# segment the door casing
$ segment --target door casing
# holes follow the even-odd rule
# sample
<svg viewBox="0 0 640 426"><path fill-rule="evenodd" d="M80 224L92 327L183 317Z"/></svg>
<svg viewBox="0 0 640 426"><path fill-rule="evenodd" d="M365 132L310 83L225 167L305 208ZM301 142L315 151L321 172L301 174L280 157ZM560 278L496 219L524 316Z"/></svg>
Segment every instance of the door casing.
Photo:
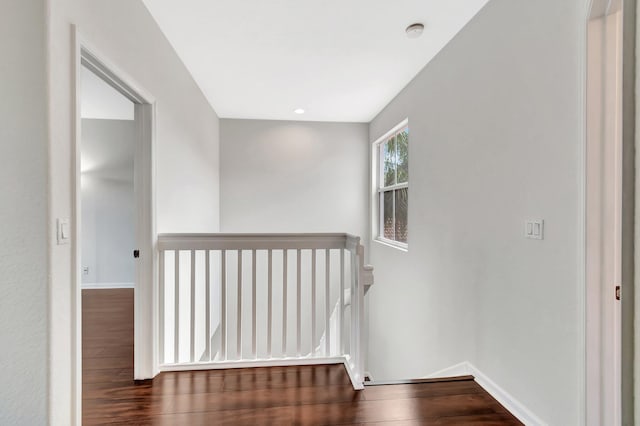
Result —
<svg viewBox="0 0 640 426"><path fill-rule="evenodd" d="M137 138L134 163L135 231L135 240L141 256L136 260L134 299L134 380L152 379L158 372L157 333L157 274L155 188L155 120L156 103L154 97L137 82L116 66L83 36L76 26L72 25L73 42L75 47L73 85L74 112L73 157L74 168L72 194L72 289L73 328L72 343L72 395L74 407L73 420L78 426L82 421L82 309L81 276L81 155L81 67L85 66L134 103Z"/></svg>

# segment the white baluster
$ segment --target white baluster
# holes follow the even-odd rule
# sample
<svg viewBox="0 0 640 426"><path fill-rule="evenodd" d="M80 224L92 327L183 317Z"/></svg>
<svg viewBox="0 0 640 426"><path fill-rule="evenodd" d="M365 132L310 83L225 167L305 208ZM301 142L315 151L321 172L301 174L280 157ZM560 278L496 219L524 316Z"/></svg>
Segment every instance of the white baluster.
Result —
<svg viewBox="0 0 640 426"><path fill-rule="evenodd" d="M350 323L351 327L350 340L350 353L354 366L357 367L357 336L356 323L358 304L356 298L356 256L354 252L351 252L350 269L351 278L350 283L350 294L351 298L350 313ZM357 379L357 371L353 371L356 373L356 381Z"/></svg>
<svg viewBox="0 0 640 426"><path fill-rule="evenodd" d="M196 280L195 273L195 250L191 250L191 278L190 301L190 362L194 362L195 358L195 319L195 291L196 287L195 284Z"/></svg>
<svg viewBox="0 0 640 426"><path fill-rule="evenodd" d="M311 355L314 356L316 355L316 249L312 249L312 268L311 275L312 273L311 303L311 326L312 330L311 339Z"/></svg>
<svg viewBox="0 0 640 426"><path fill-rule="evenodd" d="M268 300L267 302L268 306L267 319L267 357L271 359L272 353L272 289L273 274L272 255L272 251L270 248L268 251L268 292L267 296Z"/></svg>
<svg viewBox="0 0 640 426"><path fill-rule="evenodd" d="M330 250L326 248L325 253L325 357L331 357L330 344L331 340L330 319Z"/></svg>
<svg viewBox="0 0 640 426"><path fill-rule="evenodd" d="M179 363L179 300L180 284L179 261L179 250L175 250L175 255L174 259L175 263L174 271L175 279L174 286L175 290L174 299L174 363L177 364Z"/></svg>
<svg viewBox="0 0 640 426"><path fill-rule="evenodd" d="M205 254L205 322L205 342L206 348L205 352L207 361L211 361L212 357L211 350L211 311L211 292L210 285L211 287L210 272L210 251L206 249Z"/></svg>
<svg viewBox="0 0 640 426"><path fill-rule="evenodd" d="M237 280L237 313L236 311L237 317L237 353L238 359L242 359L242 250L237 250L237 269L238 267L237 275L238 273Z"/></svg>
<svg viewBox="0 0 640 426"><path fill-rule="evenodd" d="M227 315L227 300L226 295L227 291L226 262L226 250L221 250L221 299L220 297L221 305L221 317L220 321L221 341L221 357L223 361L227 361L227 327L226 323Z"/></svg>
<svg viewBox="0 0 640 426"><path fill-rule="evenodd" d="M297 303L296 308L297 316L296 314L297 328L297 357L301 357L301 251L299 248L297 251L297 267L296 271L297 287Z"/></svg>
<svg viewBox="0 0 640 426"><path fill-rule="evenodd" d="M252 357L255 358L257 357L257 331L256 333L257 326L256 289L256 251L255 248L252 252L252 256L251 260L252 264Z"/></svg>
<svg viewBox="0 0 640 426"><path fill-rule="evenodd" d="M282 326L283 330L282 339L282 356L284 359L287 355L287 294L288 290L287 286L288 272L288 250L284 249L283 252L283 305L282 303L283 311L283 321Z"/></svg>
<svg viewBox="0 0 640 426"><path fill-rule="evenodd" d="M340 345L339 352L340 356L345 354L344 324L344 287L345 265L345 249L340 249L340 280L339 303L338 340Z"/></svg>
<svg viewBox="0 0 640 426"><path fill-rule="evenodd" d="M161 365L165 363L166 356L165 355L165 255L166 251L160 251L159 254L159 362Z"/></svg>

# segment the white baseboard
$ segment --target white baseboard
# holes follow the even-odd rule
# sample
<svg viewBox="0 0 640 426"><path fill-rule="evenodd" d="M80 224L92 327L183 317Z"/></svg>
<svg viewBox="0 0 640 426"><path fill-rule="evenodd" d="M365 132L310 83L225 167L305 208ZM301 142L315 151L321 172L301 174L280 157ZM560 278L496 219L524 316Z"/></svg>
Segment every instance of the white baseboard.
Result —
<svg viewBox="0 0 640 426"><path fill-rule="evenodd" d="M471 375L469 368L469 363L465 361L446 368L433 373L423 378L426 379L436 378L451 377L456 377L460 376Z"/></svg>
<svg viewBox="0 0 640 426"><path fill-rule="evenodd" d="M116 289L131 288L135 288L135 283L130 283L124 282L126 283L82 283L81 288L84 289Z"/></svg>
<svg viewBox="0 0 640 426"><path fill-rule="evenodd" d="M470 375L474 376L476 382L509 411L524 424L528 426L546 426L547 424L519 401L498 385L476 367L468 361L465 361L460 363L433 373L424 378L454 377L466 375Z"/></svg>

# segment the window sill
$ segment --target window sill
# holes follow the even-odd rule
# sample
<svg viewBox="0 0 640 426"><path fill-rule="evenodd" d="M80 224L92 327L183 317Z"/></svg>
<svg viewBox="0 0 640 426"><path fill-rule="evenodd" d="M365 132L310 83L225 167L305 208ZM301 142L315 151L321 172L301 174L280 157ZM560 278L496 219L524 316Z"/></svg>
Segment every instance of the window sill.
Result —
<svg viewBox="0 0 640 426"><path fill-rule="evenodd" d="M403 252L408 252L408 244L400 243L390 240L379 238L375 238L373 241L382 245L390 247L399 250Z"/></svg>

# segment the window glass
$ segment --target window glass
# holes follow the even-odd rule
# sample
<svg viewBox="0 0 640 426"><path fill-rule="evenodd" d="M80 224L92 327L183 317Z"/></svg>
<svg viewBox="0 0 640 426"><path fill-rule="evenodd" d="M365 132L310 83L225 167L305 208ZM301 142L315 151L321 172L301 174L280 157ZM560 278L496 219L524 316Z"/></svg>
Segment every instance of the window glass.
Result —
<svg viewBox="0 0 640 426"><path fill-rule="evenodd" d="M383 234L384 238L392 240L394 239L394 229L393 208L393 204L394 200L393 196L394 191L385 191L382 198L384 216L383 217Z"/></svg>
<svg viewBox="0 0 640 426"><path fill-rule="evenodd" d="M403 127L397 126L395 131L389 136L377 142L376 152L378 156L378 162L380 169L376 178L379 201L378 216L379 223L378 238L405 248L408 242L408 196L409 174L409 129L405 123Z"/></svg>
<svg viewBox="0 0 640 426"><path fill-rule="evenodd" d="M394 240L403 243L407 243L408 227L408 188L404 188L393 191L395 192L395 225Z"/></svg>
<svg viewBox="0 0 640 426"><path fill-rule="evenodd" d="M396 184L396 157L397 159L395 137L391 137L383 146L384 154L383 153L384 163L384 186L390 186Z"/></svg>
<svg viewBox="0 0 640 426"><path fill-rule="evenodd" d="M408 182L408 138L408 130L406 129L399 133L396 139L397 159L396 161L397 165L397 183L403 183Z"/></svg>

